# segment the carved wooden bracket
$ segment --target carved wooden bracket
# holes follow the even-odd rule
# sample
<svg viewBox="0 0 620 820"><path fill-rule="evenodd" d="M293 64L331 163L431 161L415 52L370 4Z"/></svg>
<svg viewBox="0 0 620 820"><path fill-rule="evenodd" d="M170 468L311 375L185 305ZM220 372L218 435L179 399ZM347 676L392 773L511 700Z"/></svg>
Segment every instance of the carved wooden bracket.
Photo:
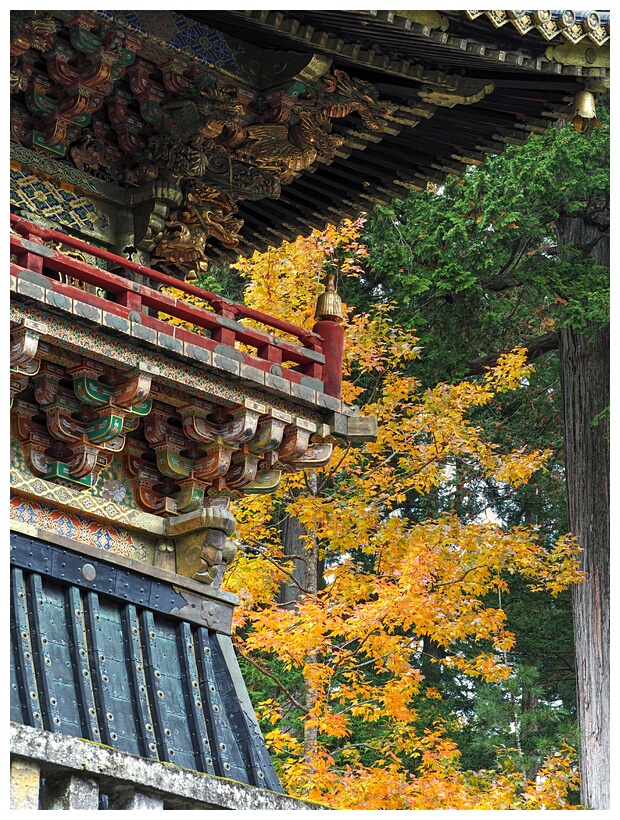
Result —
<svg viewBox="0 0 620 820"><path fill-rule="evenodd" d="M98 359L59 351L49 343L49 328L42 322L25 320L13 325L11 341L11 394L18 397L13 411L15 435L23 444L29 469L37 476L79 488L90 488L115 457L122 455L124 468L133 485L136 499L142 508L157 515L186 515L212 503L212 499L273 491L279 484L282 473L326 464L331 454L332 440L316 437L329 431L329 426L316 424L252 395L235 404L225 400L209 400L162 385L158 366L141 362L131 370L121 370ZM222 301L221 312L235 316L238 306Z"/></svg>
<svg viewBox="0 0 620 820"><path fill-rule="evenodd" d="M140 418L150 412L152 401L147 398L153 376L141 366L127 378L121 378L116 385L100 383L97 379L103 375L110 375L110 370L97 362L82 359L76 366L67 369L48 361L42 362L33 378L33 397L36 404L20 401L16 405L16 434L24 444L31 469L49 480L60 479L86 487L93 486L101 469L108 466L115 453L120 453L124 449L127 434L137 428ZM73 391L65 385L73 376ZM15 389L25 390L26 384L16 384Z"/></svg>
<svg viewBox="0 0 620 820"><path fill-rule="evenodd" d="M39 340L41 335L47 333L47 326L43 323L25 319L11 328L10 349L10 366L11 370L10 385L10 397L11 407L15 395L25 390L29 383L30 377L39 373L41 354Z"/></svg>

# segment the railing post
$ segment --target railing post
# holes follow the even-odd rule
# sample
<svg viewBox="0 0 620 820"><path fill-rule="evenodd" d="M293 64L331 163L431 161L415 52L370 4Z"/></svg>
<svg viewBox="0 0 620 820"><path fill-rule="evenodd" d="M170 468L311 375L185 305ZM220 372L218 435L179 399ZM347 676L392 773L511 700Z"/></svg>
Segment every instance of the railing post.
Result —
<svg viewBox="0 0 620 820"><path fill-rule="evenodd" d="M313 326L313 332L319 335L323 342L322 348L325 359L322 377L325 393L340 400L342 393L342 371L344 348L344 331L341 325L342 319L342 303L336 291L333 274L329 274L325 290L318 298L316 312L317 323Z"/></svg>
<svg viewBox="0 0 620 820"><path fill-rule="evenodd" d="M221 317L224 321L228 320L235 321L237 315L232 304L221 298L210 299L210 304L214 309L217 316ZM235 330L228 328L223 324L211 331L211 337L213 340L231 347L235 347L236 335Z"/></svg>
<svg viewBox="0 0 620 820"><path fill-rule="evenodd" d="M37 253L36 246L43 245L42 239L34 233L29 233L24 241L32 246L23 253L17 254L16 260L18 265L31 271L38 273L42 273L43 269L43 258L42 254Z"/></svg>
<svg viewBox="0 0 620 820"><path fill-rule="evenodd" d="M126 290L126 291L119 293L116 298L117 303L137 312L141 312L142 306L142 298L140 294L135 292L132 290ZM139 286L136 284L136 290L139 290Z"/></svg>
<svg viewBox="0 0 620 820"><path fill-rule="evenodd" d="M282 350L271 344L265 345L257 348L257 353L258 357L272 364L281 364L283 359Z"/></svg>
<svg viewBox="0 0 620 820"><path fill-rule="evenodd" d="M326 319L316 323L313 328L313 332L317 333L323 340L323 351L325 358L325 363L323 367L323 376L324 390L327 395L340 399L342 394L342 371L344 348L344 331L341 325L332 320Z"/></svg>

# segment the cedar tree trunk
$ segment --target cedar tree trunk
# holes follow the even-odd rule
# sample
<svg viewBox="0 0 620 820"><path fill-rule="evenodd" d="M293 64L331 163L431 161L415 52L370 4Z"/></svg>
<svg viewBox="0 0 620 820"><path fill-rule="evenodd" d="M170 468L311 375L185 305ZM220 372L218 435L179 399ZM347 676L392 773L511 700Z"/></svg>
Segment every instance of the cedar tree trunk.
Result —
<svg viewBox="0 0 620 820"><path fill-rule="evenodd" d="M291 578L283 582L280 588L279 599L280 603L294 606L300 599L307 587L307 561L305 540L301 537L306 534L303 527L297 518L287 515L283 525L281 538L284 556L292 562Z"/></svg>
<svg viewBox="0 0 620 820"><path fill-rule="evenodd" d="M609 328L590 326L584 334L567 327L559 332L560 370L562 388L568 518L570 531L580 540L582 569L588 574L585 581L574 586L572 594L576 665L577 702L581 742L581 803L590 809L609 810L610 744L610 642L609 601L610 590L609 479L610 464L608 423L609 393ZM581 216L565 216L558 223L561 246L569 244L582 248L594 264L609 265L609 234L600 214L593 219Z"/></svg>

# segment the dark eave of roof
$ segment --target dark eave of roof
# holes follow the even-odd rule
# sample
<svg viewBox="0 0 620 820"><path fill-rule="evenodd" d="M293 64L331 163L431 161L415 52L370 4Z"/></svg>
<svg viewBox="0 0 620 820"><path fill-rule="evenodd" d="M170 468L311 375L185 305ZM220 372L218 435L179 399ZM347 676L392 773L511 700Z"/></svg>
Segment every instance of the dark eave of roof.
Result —
<svg viewBox="0 0 620 820"><path fill-rule="evenodd" d="M185 197L188 180L197 179L221 196L218 229L203 235L200 253L215 260L230 260L358 214L453 175L546 129L556 120L571 116L573 98L588 82L596 92L608 87L608 20L598 13L578 13L560 26L558 12L464 11L338 11L291 11L85 12L57 11L40 31L21 30L17 16L13 46L21 65L15 70L11 111L12 135L24 150L28 140L68 162L86 162L115 189L148 184L161 166L183 181L177 193ZM116 26L131 46L127 56L139 57L114 84L114 100L110 89L92 96L94 129L98 135L90 149L78 106L70 109L74 131L68 127L57 100L68 106L67 81L56 64L67 50L73 37L90 54L89 30L111 31ZM215 136L197 166L195 154L166 157L167 140L173 132L183 146L198 134ZM199 81L213 86L221 96L211 113L199 113L195 102ZM66 70L93 83L87 60ZM210 124L205 133L195 130L202 114ZM97 142L103 144L105 163L95 151ZM38 91L26 97L36 78Z"/></svg>
<svg viewBox="0 0 620 820"><path fill-rule="evenodd" d="M388 102L421 109L419 70L424 70L492 81L495 89L477 103L447 108L428 104L415 125L397 125L392 134L369 134L356 113L332 122L333 130L345 137L345 143L330 164L316 163L283 188L279 200L239 201L239 216L245 220L238 252L249 253L322 226L369 210L376 203L386 203L405 196L410 189L424 189L428 182L441 183L449 173L463 173L468 164L481 162L486 155L500 153L507 145L525 142L530 132L543 132L554 120L570 116L572 96L583 87L584 75L605 76L606 68L590 70L580 65L564 65L551 58L547 49L563 43L545 40L537 29L522 35L512 24L495 28L485 15L470 19L465 12L443 12L448 29L424 25L402 16L411 12L322 11L193 11L181 13L264 49L316 52L332 57L334 67L344 70L353 77L371 82ZM217 251L222 259L232 258L231 252Z"/></svg>
<svg viewBox="0 0 620 820"><path fill-rule="evenodd" d="M497 27L485 16L495 12L423 12L299 10L291 11L253 11L190 11L181 13L266 49L286 49L294 51L314 51L329 55L341 65L363 67L380 72L394 73L398 62L404 60L429 66L441 64L451 68L490 70L521 68L525 71L577 74L582 73L574 66L564 66L544 55L550 45L557 46L570 42L560 34L548 40L535 28L523 35L511 24L509 17ZM436 14L443 22L429 25L415 21L417 14ZM580 35L582 44L589 45L596 50L597 45L584 29ZM606 31L605 42L609 39L608 25L597 30ZM470 20L468 15L482 15ZM395 65L387 65L390 59Z"/></svg>

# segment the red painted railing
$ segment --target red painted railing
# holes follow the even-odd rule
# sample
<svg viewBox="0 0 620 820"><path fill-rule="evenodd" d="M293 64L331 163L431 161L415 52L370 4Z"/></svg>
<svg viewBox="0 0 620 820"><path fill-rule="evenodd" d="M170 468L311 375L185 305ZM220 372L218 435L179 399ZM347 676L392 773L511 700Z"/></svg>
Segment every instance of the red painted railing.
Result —
<svg viewBox="0 0 620 820"><path fill-rule="evenodd" d="M52 229L42 228L11 213L12 232L10 238L11 253L15 255L16 263L11 264L11 274L17 276L25 269L51 277L49 286L54 291L130 320L134 311L138 313L140 324L177 339L214 351L220 344L233 348L238 343L254 348L255 354L238 351L234 358L241 356L246 364L264 371L279 372L273 365L279 366L283 378L299 384L305 375L325 382L325 393L339 398L341 383L341 351L322 335L225 299L212 293ZM212 312L113 272L104 270L46 246L43 242L55 242L101 259L119 269L140 275L160 284L199 298L210 305ZM148 315L142 308L148 308L187 322L208 333L208 337ZM96 295L56 279L57 273L104 290L105 296ZM299 345L275 336L270 330L278 331L299 340ZM239 322L248 318L268 329L249 328Z"/></svg>

